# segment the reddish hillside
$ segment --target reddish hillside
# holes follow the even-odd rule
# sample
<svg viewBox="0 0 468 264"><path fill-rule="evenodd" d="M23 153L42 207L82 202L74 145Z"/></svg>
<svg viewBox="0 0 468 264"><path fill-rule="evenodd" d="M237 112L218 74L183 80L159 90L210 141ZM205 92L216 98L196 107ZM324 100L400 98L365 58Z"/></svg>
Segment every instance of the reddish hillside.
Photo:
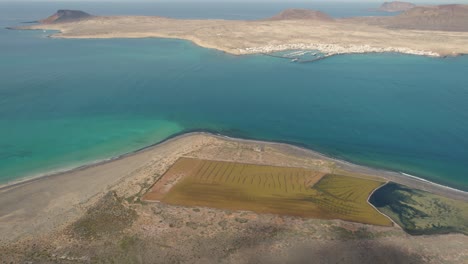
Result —
<svg viewBox="0 0 468 264"><path fill-rule="evenodd" d="M58 10L56 13L49 17L38 22L45 24L58 23L75 21L85 19L91 17L91 15L82 11L74 10Z"/></svg>

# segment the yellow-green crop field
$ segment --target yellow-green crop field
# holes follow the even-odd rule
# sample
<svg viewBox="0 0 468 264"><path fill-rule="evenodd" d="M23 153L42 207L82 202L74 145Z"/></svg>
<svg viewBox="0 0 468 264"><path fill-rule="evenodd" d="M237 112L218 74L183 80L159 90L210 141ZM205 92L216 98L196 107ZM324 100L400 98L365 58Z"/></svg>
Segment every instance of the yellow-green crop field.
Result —
<svg viewBox="0 0 468 264"><path fill-rule="evenodd" d="M367 199L371 192L384 183L378 181L338 175L334 175L301 168L280 167L185 158L180 158L163 177L180 177L177 183L163 196L151 193L162 189L156 185L146 196L145 200L151 200L151 197L161 197L161 201L169 204L189 206L203 206L223 209L238 210L247 210L262 213L268 213L326 219L339 219L370 224L389 226L392 222L369 205Z"/></svg>

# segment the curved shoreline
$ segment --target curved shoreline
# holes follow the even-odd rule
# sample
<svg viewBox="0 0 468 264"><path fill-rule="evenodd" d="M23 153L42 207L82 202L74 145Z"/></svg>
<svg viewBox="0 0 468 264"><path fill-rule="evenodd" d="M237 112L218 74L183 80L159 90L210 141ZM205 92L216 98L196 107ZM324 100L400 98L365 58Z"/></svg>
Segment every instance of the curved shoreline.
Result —
<svg viewBox="0 0 468 264"><path fill-rule="evenodd" d="M156 147L175 141L192 136L201 135L225 140L233 142L241 142L274 146L297 151L299 155L307 156L334 162L340 169L348 170L352 172L366 174L384 178L388 181L395 182L413 188L427 191L455 199L468 201L468 192L437 183L415 176L406 173L370 167L352 163L347 161L331 157L311 149L286 142L268 141L257 140L245 138L236 138L205 130L197 130L195 131L186 131L175 134L161 141L127 153L106 159L86 164L73 168L44 173L37 175L23 178L0 185L0 191L13 188L41 180L57 176L87 169L110 163L114 161L121 160L150 150Z"/></svg>
<svg viewBox="0 0 468 264"><path fill-rule="evenodd" d="M316 19L255 20L191 19L180 19L151 16L119 16L93 16L83 20L13 27L9 29L30 30L51 30L60 31L49 36L55 38L78 39L146 38L167 38L188 40L201 47L219 50L234 55L255 54L294 49L318 50L327 55L389 52L434 57L454 56L462 54L468 54L468 48L465 44L468 37L468 32L414 29L397 29L374 23L365 19L338 19L331 21Z"/></svg>
<svg viewBox="0 0 468 264"><path fill-rule="evenodd" d="M393 225L398 227L401 229L403 229L399 224L394 221L391 217L381 212L378 208L373 205L370 201L371 196L378 190L380 189L389 183L389 181L386 182L373 190L368 196L366 202L376 211L380 214L387 218L388 219L393 223Z"/></svg>
<svg viewBox="0 0 468 264"><path fill-rule="evenodd" d="M197 39L179 37L163 36L137 36L133 37L127 36L123 37L103 36L72 36L70 37L61 35L63 32L59 29L54 30L50 29L43 29L49 31L54 31L56 33L46 36L50 38L61 39L118 39L145 38L168 39L188 41L197 46L207 49L212 49L223 52L227 54L238 56L253 55L268 55L276 52L296 50L301 50L305 51L310 50L316 50L326 55L319 59L325 59L333 56L342 55L362 54L381 53L393 53L405 55L410 55L437 58L455 57L467 55L468 53L450 53L452 54L439 53L428 50L417 50L408 48L394 47L375 47L367 44L361 45L343 45L320 43L309 43L311 44L298 43L260 46L234 49L229 49L218 46L210 45ZM40 28L36 29L20 29L23 30L43 30Z"/></svg>
<svg viewBox="0 0 468 264"><path fill-rule="evenodd" d="M115 156L109 158L103 159L98 160L74 167L72 166L47 172L39 173L34 175L22 177L16 180L9 181L4 183L0 183L0 191L6 189L20 185L51 177L82 170L89 168L94 167L114 161L119 160L143 152L152 148L175 140L193 135L206 133L211 134L207 132L187 131L189 132L184 132L176 133L160 141L138 149Z"/></svg>
<svg viewBox="0 0 468 264"><path fill-rule="evenodd" d="M394 171L387 169L378 168L364 165L356 164L346 160L335 158L326 154L325 154L295 143L284 141L267 141L236 137L231 137L219 134L215 134L208 132L207 134L217 137L225 138L234 141L265 144L288 147L289 148L297 149L297 150L316 157L322 159L334 162L338 165L342 165L343 167L352 171L363 172L363 174L367 174L381 177L387 179L390 177L396 177L394 178L409 180L414 183L418 183L424 185L428 185L448 191L460 194L464 197L464 200L468 201L468 192L466 191L457 189L452 187L427 180L423 178L398 171ZM424 190L422 187L427 187L425 186L419 186L410 184L409 187ZM397 180L389 180L398 183L402 183ZM199 132L202 134L207 132Z"/></svg>

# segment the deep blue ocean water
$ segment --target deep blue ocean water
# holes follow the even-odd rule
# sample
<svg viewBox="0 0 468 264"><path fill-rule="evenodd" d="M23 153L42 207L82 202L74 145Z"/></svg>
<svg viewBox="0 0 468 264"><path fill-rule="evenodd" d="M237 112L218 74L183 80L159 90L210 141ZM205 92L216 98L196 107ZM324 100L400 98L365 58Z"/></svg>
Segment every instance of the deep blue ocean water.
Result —
<svg viewBox="0 0 468 264"><path fill-rule="evenodd" d="M185 131L205 129L231 136L289 142L307 147L335 157L361 164L404 172L460 189L468 190L468 57L442 59L393 54L374 54L337 56L313 63L301 64L259 55L238 57L198 47L186 41L159 39L66 40L46 38L51 32L33 31L13 31L0 29L0 182L79 165L132 151ZM60 8L56 3L26 5L1 3L0 8L0 27L46 16ZM198 11L194 13L172 6L171 17L223 17L229 9L219 7L218 11ZM140 10L136 7L121 10L114 6L110 14L153 14L149 7ZM104 11L104 4L74 3L71 8ZM256 18L267 13L239 5L236 10ZM350 14L366 14L365 8L351 9ZM344 16L347 12L340 10L334 16Z"/></svg>

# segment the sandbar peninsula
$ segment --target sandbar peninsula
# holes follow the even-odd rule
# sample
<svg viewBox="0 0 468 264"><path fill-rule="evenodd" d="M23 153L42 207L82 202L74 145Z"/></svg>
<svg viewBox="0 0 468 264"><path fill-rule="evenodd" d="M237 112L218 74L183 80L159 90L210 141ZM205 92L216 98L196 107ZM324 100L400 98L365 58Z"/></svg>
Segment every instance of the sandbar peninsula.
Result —
<svg viewBox="0 0 468 264"><path fill-rule="evenodd" d="M281 262L299 253L302 261L313 256L335 260L344 257L357 260L350 263L399 263L438 263L442 260L446 263L462 263L465 259L468 226L463 221L468 213L466 192L462 192L396 173L368 168L329 158L315 152L286 144L236 139L204 133L188 133L168 140L160 144L108 161L0 188L1 241L0 252L4 260L17 261L98 263L112 260L118 263L130 262L137 258L146 263L166 258L184 263L249 263L253 261L265 263L275 259ZM391 218L365 201L370 190L387 186L389 181L404 186L406 201L402 201L408 212L423 212L426 217L400 218L384 205ZM202 177L197 186L212 190L190 200L184 198L197 188L184 188L187 179L196 175ZM294 206L307 206L317 204L310 217L285 205L300 198L306 192L310 205L304 200ZM269 191L261 193L238 192L233 196L229 195L229 187L257 190L262 178ZM412 230L435 235L411 236L407 232ZM306 191L302 183L313 184L313 189ZM223 179L232 181L215 188ZM217 198L234 200L228 205ZM194 161L201 166L185 166ZM268 193L266 200L257 195ZM342 250L342 254L335 254L337 248ZM249 200L261 199L259 204ZM263 252L257 257L255 252Z"/></svg>

